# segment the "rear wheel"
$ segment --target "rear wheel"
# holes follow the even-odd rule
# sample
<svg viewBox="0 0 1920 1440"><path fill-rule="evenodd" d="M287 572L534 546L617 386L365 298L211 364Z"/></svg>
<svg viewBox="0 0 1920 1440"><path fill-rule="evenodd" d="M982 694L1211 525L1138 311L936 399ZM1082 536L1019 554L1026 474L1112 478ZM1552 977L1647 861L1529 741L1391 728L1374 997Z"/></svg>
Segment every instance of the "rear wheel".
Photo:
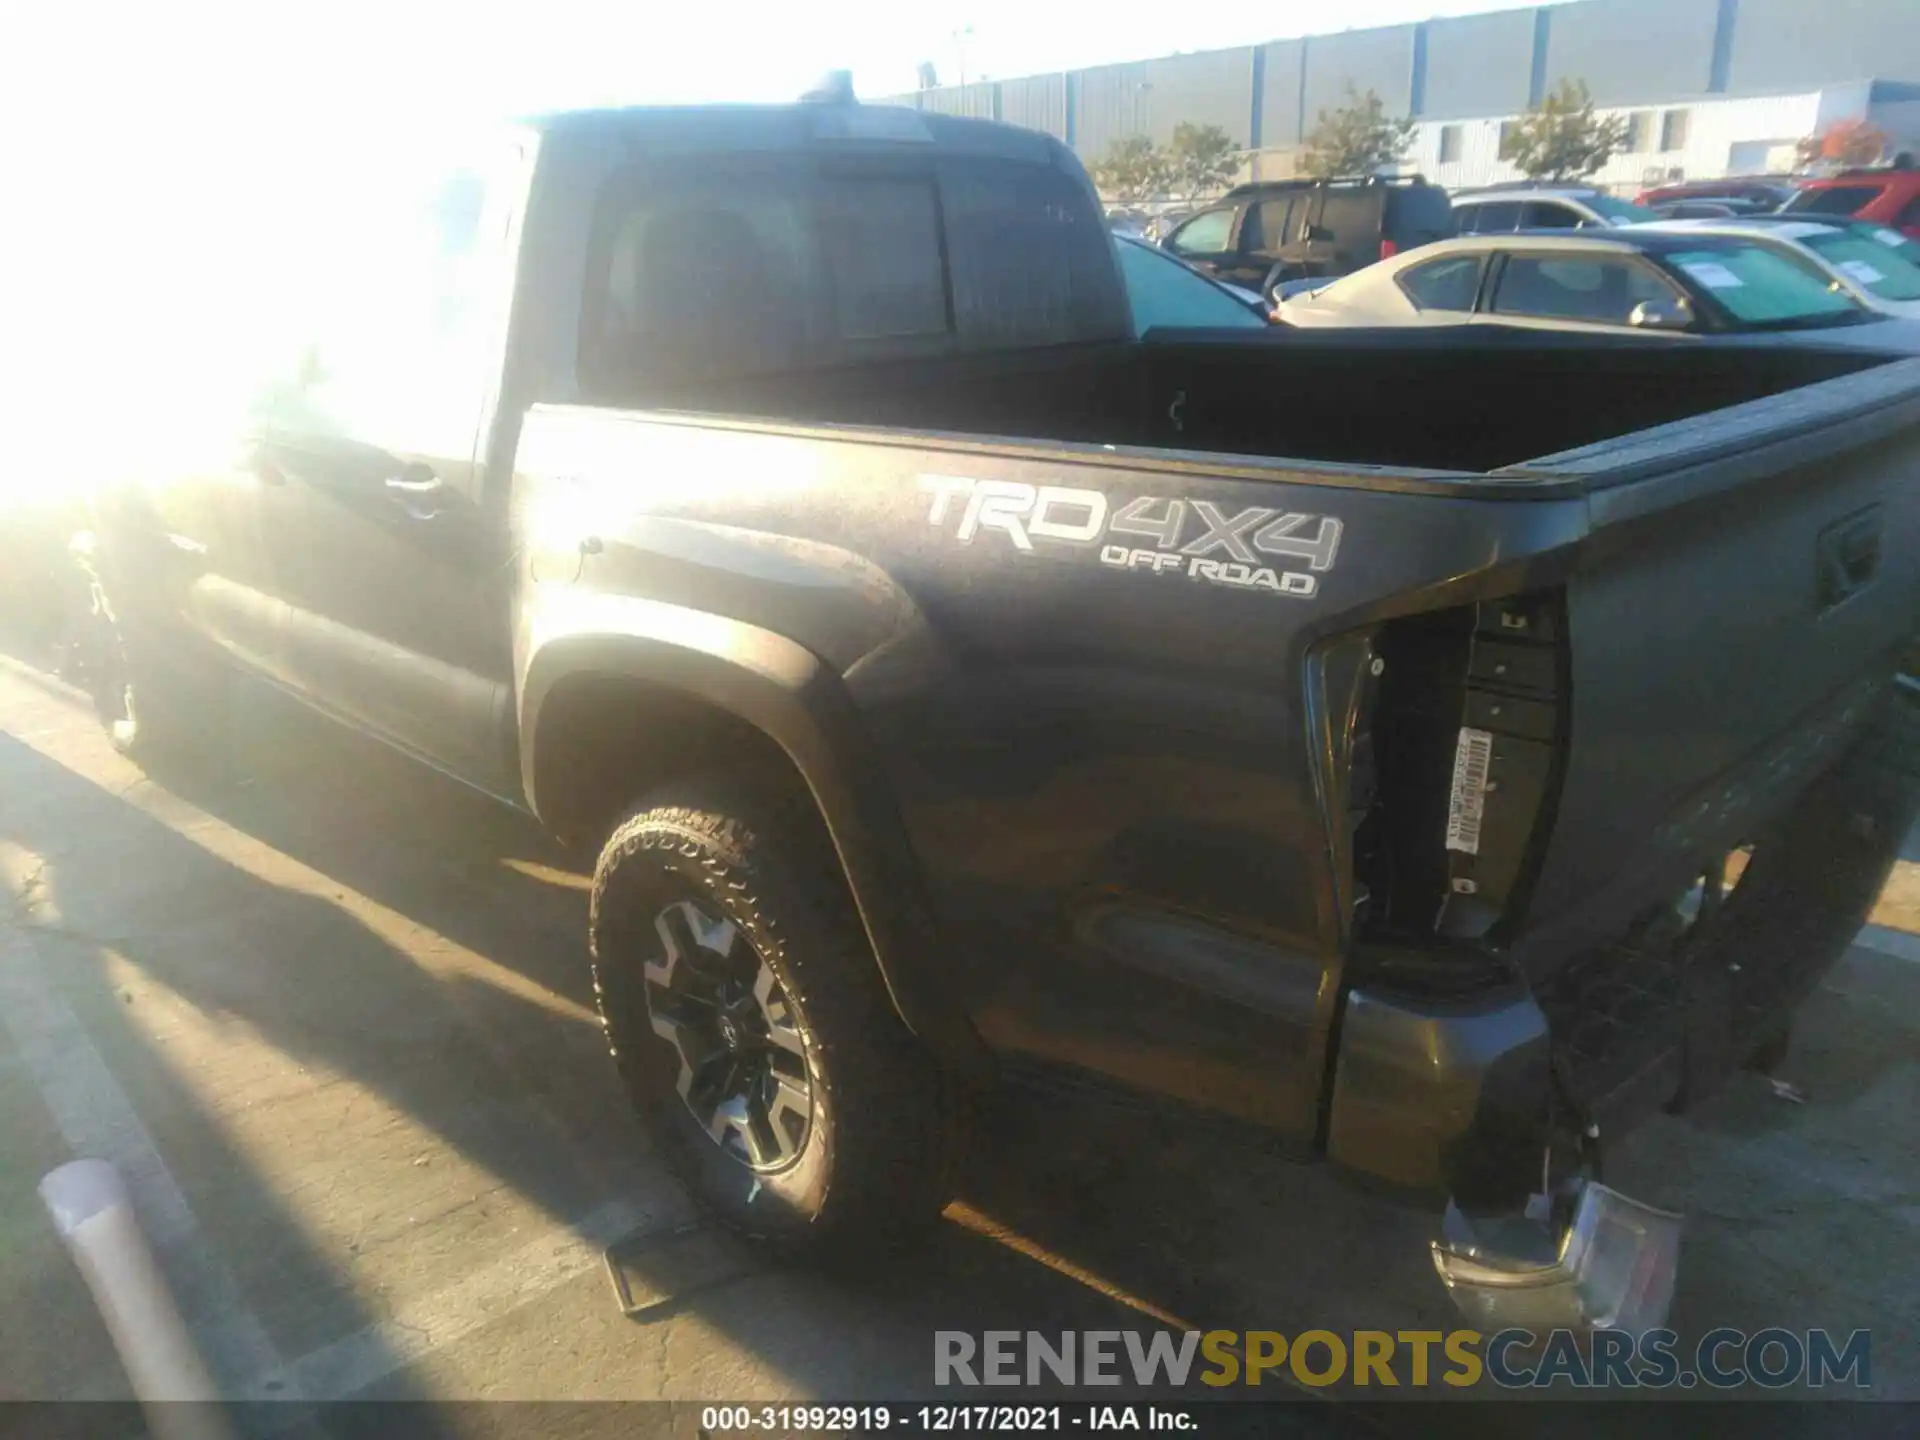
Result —
<svg viewBox="0 0 1920 1440"><path fill-rule="evenodd" d="M613 833L595 871L591 927L596 995L612 1050L633 1101L665 1159L720 1221L786 1255L861 1248L899 1236L936 1215L947 1199L959 1127L951 1093L931 1058L895 1013L819 822L808 804L765 788L706 778L649 796Z"/></svg>

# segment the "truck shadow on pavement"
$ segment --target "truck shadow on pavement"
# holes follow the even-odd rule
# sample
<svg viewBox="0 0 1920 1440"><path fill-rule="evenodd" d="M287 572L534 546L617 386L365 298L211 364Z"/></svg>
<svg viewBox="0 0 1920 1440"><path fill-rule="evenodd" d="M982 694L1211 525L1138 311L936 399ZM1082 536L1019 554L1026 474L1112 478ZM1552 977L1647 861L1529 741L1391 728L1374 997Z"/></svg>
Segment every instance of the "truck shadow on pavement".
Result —
<svg viewBox="0 0 1920 1440"><path fill-rule="evenodd" d="M292 1369L354 1337L352 1364L315 1373L391 1399L417 1396L404 1355L381 1352L396 1269L411 1289L444 1289L515 1242L514 1212L529 1209L563 1228L624 1199L642 1228L684 1223L688 1203L646 1154L584 1000L583 897L530 826L350 737L292 733L270 740L269 771L243 735L220 771L169 770L150 782L109 751L71 694L49 681L31 743L0 733L0 847L22 869L8 923L28 934L67 1003L144 1123L237 1288ZM929 1253L856 1280L764 1272L681 1299L665 1321L720 1333L800 1395L892 1396L928 1388L934 1328L1110 1328L1158 1323L1071 1271L952 1225ZM263 1376L224 1374L231 1390L259 1384ZM57 1395L58 1381L39 1374L22 1380Z"/></svg>
<svg viewBox="0 0 1920 1440"><path fill-rule="evenodd" d="M77 697L50 680L41 687L61 722L35 729L32 745L0 734L0 841L37 860L13 912L57 967L71 1004L150 1127L201 1220L284 1355L292 1359L377 1328L355 1280L412 1245L434 1257L404 1266L421 1285L446 1285L494 1254L510 1226L487 1217L529 1207L561 1227L625 1198L649 1227L685 1223L689 1206L648 1155L589 1015L581 876L527 821L270 696L240 701L232 740L213 766L165 768L149 781L106 748ZM716 1329L805 1394L882 1396L930 1391L933 1330L1135 1328L1304 1324L1307 1316L1239 1316L1235 1287L1217 1283L1262 1263L1286 1226L1287 1269L1312 1286L1344 1252L1382 1251L1379 1239L1306 1238L1238 1144L1086 1100L1014 1090L990 1102L961 1203L925 1253L888 1257L864 1278L758 1273L677 1300L668 1321ZM361 1358L360 1369L383 1397L414 1394L400 1356ZM1333 1205L1301 1167L1254 1155L1306 1204ZM796 1308L821 1307L844 1323L796 1323Z"/></svg>

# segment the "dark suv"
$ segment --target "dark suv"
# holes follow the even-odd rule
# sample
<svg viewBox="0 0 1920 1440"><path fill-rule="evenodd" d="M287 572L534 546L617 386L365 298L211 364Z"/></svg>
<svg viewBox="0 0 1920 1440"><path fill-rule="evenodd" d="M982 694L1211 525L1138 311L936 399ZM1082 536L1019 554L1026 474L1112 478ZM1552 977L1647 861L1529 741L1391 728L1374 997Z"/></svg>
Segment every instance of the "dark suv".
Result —
<svg viewBox="0 0 1920 1440"><path fill-rule="evenodd" d="M1337 277L1451 233L1451 216L1447 193L1419 176L1287 180L1242 185L1188 219L1162 241L1164 247L1222 281L1270 293L1282 281L1308 277Z"/></svg>

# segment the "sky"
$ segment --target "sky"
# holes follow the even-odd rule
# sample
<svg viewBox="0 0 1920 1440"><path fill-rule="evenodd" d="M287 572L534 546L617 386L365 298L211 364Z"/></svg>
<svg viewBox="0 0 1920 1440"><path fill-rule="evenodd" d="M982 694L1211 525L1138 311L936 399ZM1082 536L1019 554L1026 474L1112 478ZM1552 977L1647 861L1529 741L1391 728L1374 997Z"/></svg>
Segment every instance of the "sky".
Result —
<svg viewBox="0 0 1920 1440"><path fill-rule="evenodd" d="M791 99L829 68L851 69L857 93L872 99L913 89L917 64L931 60L943 82L1016 75L1511 6L1511 0L1350 0L1342 6L1286 0L1210 12L1163 4L1103 8L998 0L902 6L897 0L731 1L724 6L532 0L251 0L13 0L0 14L0 121L9 137L6 238L0 261L0 384L46 435L43 472L51 475L72 447L61 433L95 421L104 397L129 418L164 411L232 359L270 286L287 284L286 258L320 209L339 218L353 213L316 197L353 194L411 151L491 119L593 105Z"/></svg>

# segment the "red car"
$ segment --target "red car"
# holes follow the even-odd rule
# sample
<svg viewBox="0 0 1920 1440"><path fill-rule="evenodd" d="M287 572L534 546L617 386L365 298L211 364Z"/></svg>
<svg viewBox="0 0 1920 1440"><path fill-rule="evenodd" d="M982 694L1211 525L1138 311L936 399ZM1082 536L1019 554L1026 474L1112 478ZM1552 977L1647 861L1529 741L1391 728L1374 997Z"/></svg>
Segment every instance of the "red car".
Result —
<svg viewBox="0 0 1920 1440"><path fill-rule="evenodd" d="M1730 199L1754 202L1770 210L1779 206L1793 195L1796 185L1790 180L1774 177L1756 177L1749 176L1665 184L1644 190L1635 199L1636 204L1649 208L1667 203L1685 200Z"/></svg>
<svg viewBox="0 0 1920 1440"><path fill-rule="evenodd" d="M1851 217L1856 220L1880 224L1920 240L1920 168L1859 169L1807 182L1782 208L1782 213L1803 213L1834 217Z"/></svg>

